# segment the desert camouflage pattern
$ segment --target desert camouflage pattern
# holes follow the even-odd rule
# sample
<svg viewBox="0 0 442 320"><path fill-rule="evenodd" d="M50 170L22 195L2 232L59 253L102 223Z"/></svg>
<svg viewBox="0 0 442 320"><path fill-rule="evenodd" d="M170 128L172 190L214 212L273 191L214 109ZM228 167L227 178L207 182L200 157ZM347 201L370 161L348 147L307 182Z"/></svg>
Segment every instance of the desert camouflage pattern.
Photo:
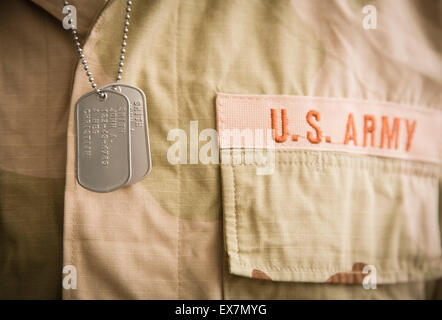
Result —
<svg viewBox="0 0 442 320"><path fill-rule="evenodd" d="M133 1L123 82L142 88L146 94L153 168L148 178L105 195L83 189L75 179L75 105L78 98L92 90L75 53L70 33L61 27L63 1L37 0L19 0L0 3L0 30L3 48L0 68L0 298L100 299L421 299L442 297L438 280L442 275L441 236L441 164L366 155L312 150L277 151L275 171L270 175L256 175L254 165L191 162L191 121L198 121L198 133L207 128L216 129L216 93L288 95L390 102L424 110L441 111L442 92L441 1L292 0L265 1L203 0L163 0ZM77 8L79 32L90 67L99 86L113 82L117 73L125 2L97 0L89 1L71 0ZM167 138L174 128L186 131L187 163L170 164L168 151L177 140ZM62 267L68 265L76 266L78 278L77 290L62 290ZM377 29L367 30L362 27L364 5L373 4L377 10ZM376 266L377 290L363 289L364 266Z"/></svg>

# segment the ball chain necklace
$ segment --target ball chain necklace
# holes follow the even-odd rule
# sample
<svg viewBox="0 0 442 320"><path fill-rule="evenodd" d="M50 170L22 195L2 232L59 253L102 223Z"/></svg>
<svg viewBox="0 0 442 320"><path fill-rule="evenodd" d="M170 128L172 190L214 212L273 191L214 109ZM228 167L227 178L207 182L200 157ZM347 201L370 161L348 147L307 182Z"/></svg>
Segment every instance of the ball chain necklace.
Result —
<svg viewBox="0 0 442 320"><path fill-rule="evenodd" d="M120 83L123 71L129 27L130 14L132 10L132 1L128 0L126 6L120 59L116 81L98 88L82 49L76 29L76 24L69 21L74 42L82 64L93 90L80 98L76 105L76 174L78 183L86 189L97 192L109 192L127 185L133 184L144 178L151 170L151 158L148 131L148 124L145 93L139 88L128 84ZM75 9L68 1L64 1L63 13L71 14Z"/></svg>

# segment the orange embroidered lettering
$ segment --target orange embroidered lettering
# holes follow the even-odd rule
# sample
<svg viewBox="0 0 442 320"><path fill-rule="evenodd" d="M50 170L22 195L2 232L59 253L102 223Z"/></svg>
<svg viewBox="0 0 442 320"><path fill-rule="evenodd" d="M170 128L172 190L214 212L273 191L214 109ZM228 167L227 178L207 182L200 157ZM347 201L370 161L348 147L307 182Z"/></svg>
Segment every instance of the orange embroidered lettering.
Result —
<svg viewBox="0 0 442 320"><path fill-rule="evenodd" d="M374 116L370 115L365 115L364 118L364 139L363 146L366 147L367 145L367 140L368 134L371 134L371 146L374 147L375 145L375 136L376 124L376 120ZM369 123L370 121L371 125L369 127Z"/></svg>
<svg viewBox="0 0 442 320"><path fill-rule="evenodd" d="M395 149L398 149L399 145L399 140L400 122L400 118L395 117L393 121L393 128L391 132L390 133L389 124L389 117L387 116L383 116L382 119L382 131L380 148L384 148L385 144L386 136L388 139L388 149L392 149L392 144L393 138L395 141Z"/></svg>
<svg viewBox="0 0 442 320"><path fill-rule="evenodd" d="M411 127L408 119L406 119L407 133L408 133L407 142L406 151L409 151L412 145L412 140L414 136L417 122L418 121L414 120L411 126Z"/></svg>
<svg viewBox="0 0 442 320"><path fill-rule="evenodd" d="M217 93L216 103L217 127L220 133L219 140L219 149L262 149L264 145L257 143L263 140L269 142L263 149L280 151L302 150L320 152L344 152L361 155L441 164L440 147L442 143L442 135L438 134L442 121L442 111L426 108L426 109L389 102L357 100L350 99L303 96L243 95Z"/></svg>
<svg viewBox="0 0 442 320"><path fill-rule="evenodd" d="M281 137L278 133L277 127L277 119L278 121L277 113L277 109L271 109L272 124L272 128L274 135L274 140L279 143L285 142L287 138L288 132L287 126L288 126L287 114L287 110L282 108L281 112L282 122L282 133Z"/></svg>
<svg viewBox="0 0 442 320"><path fill-rule="evenodd" d="M347 145L352 140L354 141L354 145L357 146L358 145L357 141L357 137L356 126L355 126L353 113L350 113L348 117L347 124L345 139L344 144Z"/></svg>
<svg viewBox="0 0 442 320"><path fill-rule="evenodd" d="M307 138L311 143L316 144L320 143L322 140L322 132L320 128L317 124L314 123L312 118L315 118L319 123L320 119L320 114L319 112L314 110L310 110L307 115L307 121L312 128L315 129L316 133L316 138L313 137L313 132L309 131L307 133Z"/></svg>

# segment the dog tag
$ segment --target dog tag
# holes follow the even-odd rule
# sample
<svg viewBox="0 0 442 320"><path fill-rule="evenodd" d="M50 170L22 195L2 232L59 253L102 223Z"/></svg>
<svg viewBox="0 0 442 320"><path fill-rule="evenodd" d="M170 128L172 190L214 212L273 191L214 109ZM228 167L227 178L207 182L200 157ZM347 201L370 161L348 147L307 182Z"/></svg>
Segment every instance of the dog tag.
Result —
<svg viewBox="0 0 442 320"><path fill-rule="evenodd" d="M148 132L148 123L146 103L146 98L144 92L137 87L121 83L113 83L104 87L103 90L114 90L125 95L129 99L130 105L131 142L132 176L128 183L129 184L135 183L143 179L151 170L151 157Z"/></svg>
<svg viewBox="0 0 442 320"><path fill-rule="evenodd" d="M127 96L112 90L101 90L106 94L103 99L95 90L83 96L78 100L76 110L77 156L77 179L80 185L87 189L97 192L110 192L123 186L131 179L131 154L130 123L130 104Z"/></svg>

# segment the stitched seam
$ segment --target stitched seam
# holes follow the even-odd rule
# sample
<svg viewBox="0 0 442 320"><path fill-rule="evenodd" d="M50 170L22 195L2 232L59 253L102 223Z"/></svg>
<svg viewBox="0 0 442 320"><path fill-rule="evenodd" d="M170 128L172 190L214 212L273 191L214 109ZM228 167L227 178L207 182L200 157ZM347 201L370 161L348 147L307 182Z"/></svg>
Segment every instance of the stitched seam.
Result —
<svg viewBox="0 0 442 320"><path fill-rule="evenodd" d="M180 266L181 254L181 225L180 221L181 217L181 182L180 175L181 169L180 165L177 166L178 184L178 206L177 223L177 299L180 300L180 293L181 287L180 278L181 264ZM175 42L175 58L175 69L174 67L175 75L175 98L177 117L177 127L179 127L180 114L179 111L178 81L179 81L178 70L178 49L179 47L178 42L179 36L178 38L179 23L180 7L181 1L178 1L177 5L176 14Z"/></svg>
<svg viewBox="0 0 442 320"><path fill-rule="evenodd" d="M242 261L240 255L238 234L239 236L238 229L238 224L237 219L238 221L237 214L237 194L236 189L237 191L236 184L235 168L233 166L232 168L232 180L233 184L234 202L234 209L233 207L234 213L234 221L235 241L236 246L235 250L235 253L237 257L240 262Z"/></svg>
<svg viewBox="0 0 442 320"><path fill-rule="evenodd" d="M227 255L223 249L222 261L223 265L221 275L222 279L221 280L221 284L222 288L221 293L222 296L221 299L225 299L226 296L229 297L231 296L230 290L230 286L226 284L226 273L229 273L228 268L228 260ZM219 102L221 102L221 98L219 101L217 97L215 99L215 111L217 120L216 122L218 133L223 129L223 125L224 121L223 119L222 108L218 106L218 102ZM223 222L222 229L222 240L224 243L228 243L227 238L227 234L226 230L227 224L221 218L222 224ZM220 144L219 135L218 134L217 139L218 147ZM219 155L221 161L221 149ZM234 186L234 177L233 179L233 188ZM231 168L233 176L233 168ZM222 214L225 215L224 211ZM221 104L222 107L222 102ZM234 193L235 195L235 190ZM239 255L238 258L239 260Z"/></svg>
<svg viewBox="0 0 442 320"><path fill-rule="evenodd" d="M396 156L392 154L372 154L368 151L360 148L356 149L346 149L342 148L336 149L328 148L326 147L318 148L311 146L300 146L288 145L273 149L273 152L303 152L301 151L314 153L321 152L333 153L342 154L346 154L356 156L364 156L377 159L380 158L388 160L398 160L412 162L422 162L434 165L441 165L442 163L440 158L435 158L424 156L420 156L418 157L414 156L410 157L404 156ZM219 150L250 150L254 151L259 150L272 150L268 148L241 147L222 147L220 146Z"/></svg>
<svg viewBox="0 0 442 320"><path fill-rule="evenodd" d="M76 235L78 232L78 213L74 210L70 212L72 223L72 236L70 240L71 260L71 265L76 266L75 259L76 261L75 247L76 249L75 243ZM89 30L84 38L83 48L86 47L88 41L93 31L94 30L100 27L101 19L105 10L109 7L111 1L109 1L102 5L96 16L93 19L94 23L91 25ZM71 190L67 190L67 180L66 178L65 186L64 206L63 213L64 215L63 222L64 227L66 223L66 197L68 193L74 193L76 188L78 184L75 177L74 179L74 184ZM72 95L74 88L75 80L77 72L81 64L78 59L73 73L70 86L70 93L69 104L72 105ZM74 291L79 291L78 285L79 285L77 276L77 290L69 290L69 297L74 300ZM67 141L66 148L67 149L69 145L70 136L69 135L69 125L68 130L66 137ZM74 117L76 117L76 104L74 104L74 110L73 108ZM63 245L66 238L64 237L65 231L63 227ZM63 255L62 269L64 266L64 253ZM64 298L64 291L62 287L62 299ZM76 144L76 138L74 138L74 144ZM71 122L72 113L69 117ZM76 152L76 148L74 145L74 152ZM76 170L76 164L75 162L74 170ZM77 269L77 275L78 273L78 267ZM74 158L76 157L74 153ZM66 170L66 174L68 173ZM67 171L67 164L66 169Z"/></svg>
<svg viewBox="0 0 442 320"><path fill-rule="evenodd" d="M415 172L405 171L405 169L402 171L392 172L388 172L388 174L402 175L413 176L421 178L436 179L436 180L441 177L437 174L427 173ZM295 166L299 168L301 165L303 168L314 169L320 169L317 163L299 163L295 162L281 163L277 162L277 164L288 166ZM344 165L340 166L328 165L327 168L336 169L351 169L355 171L373 171L372 168L356 168ZM249 166L253 166L253 164L245 165L238 165L235 167L242 166L242 167ZM318 171L323 171L321 170L315 170ZM231 166L234 167L236 166Z"/></svg>
<svg viewBox="0 0 442 320"><path fill-rule="evenodd" d="M342 103L353 104L355 103L368 105L373 104L381 105L388 108L393 108L397 110L407 110L420 113L432 114L437 113L442 116L442 111L433 107L427 106L407 105L388 101L370 100L363 100L347 98L325 97L307 96L285 95L237 95L233 94L217 93L218 96L225 100L245 100L265 102L271 101L276 98L280 99L293 100L299 100L316 101L332 103ZM426 109L419 109L424 108Z"/></svg>
<svg viewBox="0 0 442 320"><path fill-rule="evenodd" d="M393 175L404 175L412 177L424 178L429 179L436 180L440 178L440 175L435 173L427 173L407 171L405 169L402 171L398 171L394 172L390 171L386 173ZM301 167L307 169L320 169L317 163L296 163L298 162L280 163L275 163L277 164L290 167L291 166L296 166L297 168ZM340 166L328 165L327 168L334 169L351 169L357 172L366 171L375 171L371 168L356 168L344 165ZM252 164L244 164L242 165L224 165L222 166L239 167L246 167L255 166ZM323 171L321 170L315 170L318 171Z"/></svg>
<svg viewBox="0 0 442 320"><path fill-rule="evenodd" d="M287 266L263 265L249 264L245 262L239 261L238 260L238 264L245 267L256 268L265 270L282 271L286 270L287 271L305 272L316 273L342 272L345 266L335 267L337 268L322 268L314 267L292 266ZM380 271L380 273L389 273L406 272L411 269L426 270L429 268L417 268L397 269L392 271L384 270ZM425 264L431 266L435 263L431 261L441 261L442 257L436 257L434 258L429 258L428 264ZM433 271L442 271L442 267L437 268ZM418 265L412 264L410 265L416 266ZM398 262L403 261L402 259Z"/></svg>
<svg viewBox="0 0 442 320"><path fill-rule="evenodd" d="M338 159L335 161L320 160L320 161L311 160L309 161L301 159L299 160L279 160L275 161L275 164L290 166L301 166L305 168L321 170L330 168L333 169L351 169L357 171L371 170L372 171L388 171L388 174L405 174L410 176L414 176L432 178L439 178L441 174L441 165L412 162L405 162L401 163L391 159L384 163L382 162L374 162L369 159L347 157L342 160ZM256 167L257 165L253 163L225 164L220 163L222 167ZM277 150L277 152L292 153L309 154L305 152L294 150ZM396 160L400 162L405 160ZM335 163L340 161L344 163Z"/></svg>

